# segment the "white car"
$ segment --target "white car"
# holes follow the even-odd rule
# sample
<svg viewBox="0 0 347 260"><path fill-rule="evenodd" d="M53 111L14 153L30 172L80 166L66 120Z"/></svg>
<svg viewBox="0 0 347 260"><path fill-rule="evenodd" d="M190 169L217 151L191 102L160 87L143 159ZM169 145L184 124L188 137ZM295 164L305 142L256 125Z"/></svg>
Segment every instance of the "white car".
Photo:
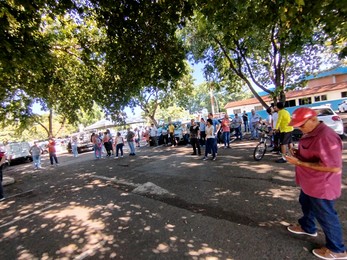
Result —
<svg viewBox="0 0 347 260"><path fill-rule="evenodd" d="M347 100L345 100L340 104L339 104L338 108L339 112L347 112Z"/></svg>
<svg viewBox="0 0 347 260"><path fill-rule="evenodd" d="M317 112L317 116L319 120L323 122L328 126L333 129L336 133L342 137L344 136L344 127L342 119L336 114L330 106L319 106L315 107L310 107L313 109Z"/></svg>

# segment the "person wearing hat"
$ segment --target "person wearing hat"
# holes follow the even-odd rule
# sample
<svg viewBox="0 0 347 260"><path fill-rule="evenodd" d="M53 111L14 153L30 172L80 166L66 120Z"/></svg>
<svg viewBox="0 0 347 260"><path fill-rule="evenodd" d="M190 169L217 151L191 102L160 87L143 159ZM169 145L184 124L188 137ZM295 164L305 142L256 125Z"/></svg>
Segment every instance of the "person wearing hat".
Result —
<svg viewBox="0 0 347 260"><path fill-rule="evenodd" d="M315 220L319 223L325 235L326 243L324 247L312 251L314 255L322 259L347 259L346 248L344 244L342 228L340 221L334 206L336 199L341 196L342 169L342 142L339 136L328 126L318 120L316 112L312 109L307 107L302 107L294 111L289 125L298 128L302 131L303 135L299 142L298 149L290 149L291 155L286 157L288 163L295 165L296 178L296 182L301 188L299 199L302 209L303 215L298 221L299 225L293 225L286 228L291 232L298 235L306 235L314 237L318 235Z"/></svg>

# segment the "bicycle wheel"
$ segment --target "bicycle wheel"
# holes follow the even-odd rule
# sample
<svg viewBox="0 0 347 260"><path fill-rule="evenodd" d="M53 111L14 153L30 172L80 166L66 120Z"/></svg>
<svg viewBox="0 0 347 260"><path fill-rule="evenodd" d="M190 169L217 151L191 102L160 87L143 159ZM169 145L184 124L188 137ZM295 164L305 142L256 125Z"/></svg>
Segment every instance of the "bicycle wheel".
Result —
<svg viewBox="0 0 347 260"><path fill-rule="evenodd" d="M262 159L266 151L266 144L263 142L261 142L255 147L253 155L254 159L254 160L259 161Z"/></svg>

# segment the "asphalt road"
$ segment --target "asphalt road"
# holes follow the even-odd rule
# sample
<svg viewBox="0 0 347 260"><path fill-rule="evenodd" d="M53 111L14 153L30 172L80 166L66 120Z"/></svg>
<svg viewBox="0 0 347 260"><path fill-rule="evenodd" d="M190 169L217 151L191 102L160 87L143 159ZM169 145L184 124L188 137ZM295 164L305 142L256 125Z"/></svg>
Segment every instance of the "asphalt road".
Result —
<svg viewBox="0 0 347 260"><path fill-rule="evenodd" d="M317 259L311 253L312 249L324 245L324 234L320 231L316 238L293 235L286 230L286 226L297 221L301 214L298 198L299 190L294 181L294 167L287 164L275 164L278 155L268 153L260 163L253 160L253 149L257 142L243 141L232 144L232 149L219 149L217 161L201 161L202 157L191 156L192 151L190 147L142 147L137 150L137 155L116 159L111 158L95 160L92 153L83 153L77 159L68 154L59 154L60 165L56 167L49 166L47 157L43 158L43 169L35 171L30 163L10 167L4 174L15 178L16 183L5 187L6 200L0 203L0 259L210 259L232 259L236 260L269 259ZM347 178L345 173L343 177L343 195L336 205L344 228L345 243L347 238ZM344 142L344 169L347 169L347 143Z"/></svg>

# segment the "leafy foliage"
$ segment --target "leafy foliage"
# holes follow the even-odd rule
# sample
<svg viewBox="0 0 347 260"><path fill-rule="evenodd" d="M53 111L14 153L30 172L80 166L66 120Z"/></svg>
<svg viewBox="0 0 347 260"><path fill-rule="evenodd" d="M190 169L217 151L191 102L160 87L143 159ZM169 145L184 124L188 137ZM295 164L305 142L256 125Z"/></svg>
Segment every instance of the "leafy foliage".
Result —
<svg viewBox="0 0 347 260"><path fill-rule="evenodd" d="M51 1L36 2L16 1L15 5L10 1L1 1L2 19L0 30L6 36L0 40L1 53L0 60L0 84L5 87L0 90L0 113L6 125L16 122L20 123L22 127L31 125L39 118L32 110L33 103L40 102L44 111L53 111L72 122L78 122L81 110L89 112L96 101L107 114L118 120L124 119L123 109L133 97L139 95L144 87L152 85L162 89L167 87L162 82L174 82L183 75L185 53L181 42L176 36L177 28L183 26L186 18L192 11L192 6L186 1L169 2L143 1Z"/></svg>
<svg viewBox="0 0 347 260"><path fill-rule="evenodd" d="M271 94L275 102L279 100L285 100L285 86L293 84L306 72L311 72L319 66L321 61L317 55L311 55L317 52L328 35L323 32L317 33L317 28L326 26L325 18L321 19L321 14L335 9L342 19L346 10L341 8L337 1L319 1L322 5L309 1L272 1L268 0L224 1L215 1L205 0L200 4L194 20L187 31L185 36L189 44L189 48L196 59L207 63L225 77L236 75L246 84L263 105L268 107L254 89L254 85ZM274 92L268 89L275 86ZM337 39L342 36L336 34Z"/></svg>

